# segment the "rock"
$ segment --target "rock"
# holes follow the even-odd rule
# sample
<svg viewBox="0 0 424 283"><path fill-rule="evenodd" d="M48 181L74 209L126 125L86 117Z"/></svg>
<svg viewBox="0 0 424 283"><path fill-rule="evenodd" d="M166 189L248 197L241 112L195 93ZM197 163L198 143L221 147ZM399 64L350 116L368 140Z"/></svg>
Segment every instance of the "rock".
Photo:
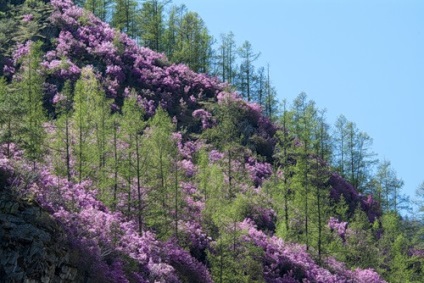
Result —
<svg viewBox="0 0 424 283"><path fill-rule="evenodd" d="M0 191L0 283L13 283L17 282L34 283L59 283L82 282L90 282L89 278L83 278L86 276L85 272L78 270L78 252L73 251L69 246L66 234L49 214L36 204L13 196L12 191L2 188Z"/></svg>

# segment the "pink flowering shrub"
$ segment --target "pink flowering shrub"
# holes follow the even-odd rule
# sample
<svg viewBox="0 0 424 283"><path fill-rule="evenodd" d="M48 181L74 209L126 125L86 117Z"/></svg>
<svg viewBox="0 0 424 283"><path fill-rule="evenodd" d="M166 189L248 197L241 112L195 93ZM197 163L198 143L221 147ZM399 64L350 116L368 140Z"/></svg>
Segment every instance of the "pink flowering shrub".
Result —
<svg viewBox="0 0 424 283"><path fill-rule="evenodd" d="M83 252L90 260L91 270L101 277L106 278L106 274L121 278L120 281L108 281L112 282L130 282L123 279L135 276L139 278L141 282L150 282L156 280L160 282L178 282L174 267L162 261L163 248L161 243L156 240L154 234L146 231L139 235L135 222L126 220L119 212L110 212L96 197L95 190L92 190L90 182L84 182L80 184L75 184L53 175L45 168L37 172L29 173L33 167L22 161L18 164L19 159L15 159L13 164L1 151L0 156L0 176L8 182L12 182L15 187L20 188L19 193L26 196L30 195L44 208L50 212L66 231L72 245ZM133 260L140 266L140 270L134 271L137 275L125 274L122 269L122 263L119 259L120 253ZM22 174L37 174L36 178L24 182ZM100 266L102 270L94 270ZM19 165L19 171L14 170ZM19 152L13 154L19 156Z"/></svg>
<svg viewBox="0 0 424 283"><path fill-rule="evenodd" d="M264 254L262 259L262 263L264 272L264 278L266 282L327 282L332 283L341 282L365 282L384 283L385 281L374 271L370 269L357 269L353 271L347 270L344 266L333 259L331 261L332 268L333 273L317 265L306 251L306 249L303 245L293 244L287 244L281 239L274 236L268 236L261 231L257 230L254 224L250 220L246 220L239 224L243 230L246 231L245 240L253 243L264 250Z"/></svg>
<svg viewBox="0 0 424 283"><path fill-rule="evenodd" d="M30 40L29 40L24 43L19 43L16 48L12 55L12 57L14 64L18 64L21 58L29 54L30 49L33 42Z"/></svg>
<svg viewBox="0 0 424 283"><path fill-rule="evenodd" d="M209 154L209 161L213 163L214 162L216 162L222 159L223 157L224 159L224 154L220 152L217 150L211 150Z"/></svg>
<svg viewBox="0 0 424 283"><path fill-rule="evenodd" d="M346 240L346 234L347 230L348 222L341 222L337 219L331 216L328 222L328 227L329 227L331 231L335 231L342 240L344 243Z"/></svg>
<svg viewBox="0 0 424 283"><path fill-rule="evenodd" d="M193 117L201 120L202 124L202 128L205 129L212 127L212 114L207 111L203 109L195 109L197 110L193 111Z"/></svg>
<svg viewBox="0 0 424 283"><path fill-rule="evenodd" d="M342 195L348 205L349 203L349 212L352 213L360 203L362 209L366 212L368 218L372 223L377 217L381 216L381 211L378 203L370 196L363 196L359 194L352 185L345 180L337 173L332 173L329 180L329 184L331 187L330 194L331 198L337 201Z"/></svg>
<svg viewBox="0 0 424 283"><path fill-rule="evenodd" d="M268 178L272 175L272 167L269 163L263 162L263 163L256 160L252 157L248 156L246 161L246 166L249 172L250 176L256 187L261 186L264 180Z"/></svg>

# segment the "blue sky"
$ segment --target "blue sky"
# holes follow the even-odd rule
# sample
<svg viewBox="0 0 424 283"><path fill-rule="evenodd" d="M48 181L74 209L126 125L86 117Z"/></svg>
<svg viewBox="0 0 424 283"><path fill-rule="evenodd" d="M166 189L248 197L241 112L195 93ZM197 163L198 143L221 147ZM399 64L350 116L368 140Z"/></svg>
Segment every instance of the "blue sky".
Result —
<svg viewBox="0 0 424 283"><path fill-rule="evenodd" d="M290 1L278 0L245 1L233 0L174 0L173 4L186 4L189 10L198 12L205 22L211 34L217 39L221 33L233 32L239 46L245 40L249 40L255 50L261 52L261 57L256 63L257 67L270 64L272 80L277 89L279 100L285 98L290 102L302 91L306 92L309 98L315 101L319 108L327 108L327 120L331 125L340 114L344 114L348 120L355 122L360 130L367 132L374 140L373 150L380 160L389 160L399 176L405 181L404 192L413 198L415 190L424 179L424 1L416 0L372 0L294 0Z"/></svg>

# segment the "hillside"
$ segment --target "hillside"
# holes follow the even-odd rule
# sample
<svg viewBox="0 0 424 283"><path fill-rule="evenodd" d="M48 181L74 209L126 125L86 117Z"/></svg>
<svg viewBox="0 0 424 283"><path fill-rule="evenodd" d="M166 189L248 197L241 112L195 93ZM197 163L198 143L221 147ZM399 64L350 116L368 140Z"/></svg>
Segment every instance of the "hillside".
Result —
<svg viewBox="0 0 424 283"><path fill-rule="evenodd" d="M261 105L243 100L232 86L204 73L196 73L186 65L172 63L165 55L140 46L126 34L117 31L91 13L73 4L71 0L11 2L12 6L1 6L3 23L12 15L15 21L2 26L0 85L1 120L0 187L16 201L19 212L31 209L25 202L34 202L43 219L36 230L57 225L47 236L40 230L38 239L25 240L38 246L42 235L55 240L42 242L55 257L71 257L69 262L51 263L56 272L29 272L38 259L20 255L6 256L2 253L0 275L5 282L21 282L23 277L37 281L62 282L57 278L74 277L74 282L382 282L389 277L394 283L408 275L411 282L421 282L422 259L393 228L400 218L382 211L381 204L370 195L361 193L328 163L322 121L307 122L314 109L304 96L300 96L298 111L284 111L280 121L274 122L262 112ZM7 237L11 219L21 214L3 207L1 218L2 238ZM64 266L69 265L75 274L61 275ZM62 241L65 252L58 247ZM309 144L309 137L317 139Z"/></svg>

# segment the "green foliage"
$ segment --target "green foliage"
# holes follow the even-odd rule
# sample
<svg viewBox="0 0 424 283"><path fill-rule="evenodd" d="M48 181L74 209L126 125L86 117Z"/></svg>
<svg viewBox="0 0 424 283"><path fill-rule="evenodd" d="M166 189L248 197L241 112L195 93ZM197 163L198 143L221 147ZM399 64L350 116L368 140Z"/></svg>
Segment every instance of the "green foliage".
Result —
<svg viewBox="0 0 424 283"><path fill-rule="evenodd" d="M71 82L66 81L61 94L60 98L55 105L57 117L54 124L56 129L53 133L50 133L54 152L53 157L53 165L58 176L66 176L69 182L71 179L71 142L72 138L71 131L72 104L73 92Z"/></svg>
<svg viewBox="0 0 424 283"><path fill-rule="evenodd" d="M211 57L211 47L212 39L203 21L197 13L193 12L188 12L183 14L177 24L178 25L175 42L176 46L170 59L175 62L187 64L194 72L207 73L209 69Z"/></svg>
<svg viewBox="0 0 424 283"><path fill-rule="evenodd" d="M143 45L153 50L160 52L164 52L165 50L164 44L165 28L164 12L166 5L170 3L170 1L150 0L144 2L141 9L140 14L139 20L140 32L141 41Z"/></svg>
<svg viewBox="0 0 424 283"><path fill-rule="evenodd" d="M359 207L355 210L355 214L348 226L350 230L346 240L346 248L345 252L346 262L349 266L353 266L357 267L366 268L371 266L376 267L378 266L378 251L376 245L374 244L376 240L374 236L374 232L366 214Z"/></svg>
<svg viewBox="0 0 424 283"><path fill-rule="evenodd" d="M44 146L45 133L43 125L46 119L42 105L43 95L42 85L44 81L44 79L40 71L41 54L41 42L31 43L29 54L20 59L20 64L21 64L19 76L19 80L15 81L16 93L18 92L22 99L19 103L22 105L22 109L24 114L21 118L22 122L21 132L19 134L21 143L26 152L27 157L34 162L40 160L45 149Z"/></svg>
<svg viewBox="0 0 424 283"><path fill-rule="evenodd" d="M120 31L124 32L133 38L139 38L139 28L137 20L138 14L138 2L133 0L113 0L114 4L114 8L112 16L111 25Z"/></svg>
<svg viewBox="0 0 424 283"><path fill-rule="evenodd" d="M92 68L88 67L82 69L81 77L76 83L75 87L74 102L74 109L72 119L73 130L75 135L75 140L73 143L73 151L76 157L76 162L77 180L80 182L87 178L92 178L97 181L103 196L106 185L99 180L105 180L106 158L109 148L107 144L110 134L110 117L109 102L107 101L98 81L96 79Z"/></svg>
<svg viewBox="0 0 424 283"><path fill-rule="evenodd" d="M143 154L147 157L145 162L149 165L145 168L146 172L146 183L149 187L146 221L149 226L155 230L160 238L167 238L173 232L170 228L173 221L172 213L176 213L180 202L178 198L178 189L175 185L176 172L177 152L176 142L172 138L172 133L175 129L175 126L166 112L162 109L158 108L155 115L147 122L149 126L145 131L142 142L144 150ZM174 209L177 202L177 209Z"/></svg>
<svg viewBox="0 0 424 283"><path fill-rule="evenodd" d="M113 1L111 0L85 0L84 7L87 10L92 12L92 13L103 21L106 21L108 18L108 14L110 10L110 6L111 6Z"/></svg>
<svg viewBox="0 0 424 283"><path fill-rule="evenodd" d="M123 150L122 157L123 161L119 167L119 171L124 177L126 181L127 205L128 209L127 210L128 215L131 215L134 202L137 210L137 218L139 226L139 231L142 231L144 226L142 219L145 207L145 197L142 191L142 179L145 175L146 170L145 169L146 159L145 155L142 155L143 149L141 139L141 134L145 127L145 123L143 120L144 111L138 106L136 93L132 92L128 98L126 99L122 108L122 113L120 138L126 145ZM132 193L133 183L135 183L137 195L133 197ZM132 200L136 197L136 201Z"/></svg>
<svg viewBox="0 0 424 283"><path fill-rule="evenodd" d="M10 157L10 147L11 143L19 142L19 138L18 134L22 126L20 117L22 117L24 113L24 109L22 103L21 93L14 89L15 84L7 84L4 78L0 78L0 126L1 124L0 133L0 142L7 144L6 151L6 155Z"/></svg>

